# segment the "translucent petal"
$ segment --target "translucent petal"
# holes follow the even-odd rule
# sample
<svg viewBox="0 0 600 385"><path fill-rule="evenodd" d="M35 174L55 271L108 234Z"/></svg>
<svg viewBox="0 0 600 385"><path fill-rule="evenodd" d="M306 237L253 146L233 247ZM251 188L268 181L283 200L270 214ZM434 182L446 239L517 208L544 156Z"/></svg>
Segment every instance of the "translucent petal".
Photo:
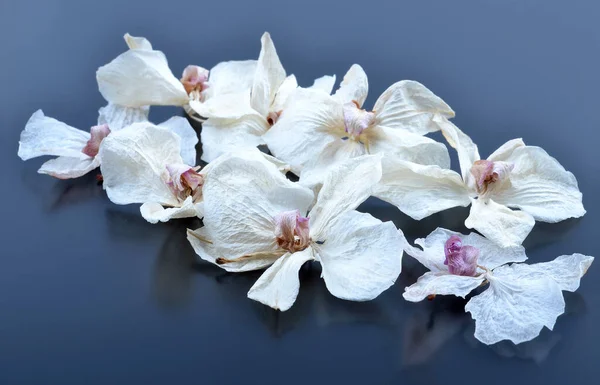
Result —
<svg viewBox="0 0 600 385"><path fill-rule="evenodd" d="M38 171L38 173L47 174L60 179L65 179L78 178L99 167L100 161L98 157L84 159L61 156L54 159L49 160L44 163Z"/></svg>
<svg viewBox="0 0 600 385"><path fill-rule="evenodd" d="M136 37L126 33L124 36L125 41L129 48L133 49L152 50L152 46L151 44L146 38L142 37Z"/></svg>
<svg viewBox="0 0 600 385"><path fill-rule="evenodd" d="M423 85L415 81L404 80L396 83L389 87L378 99L375 104L374 109L376 113L377 120L376 124L393 129L402 129L420 135L439 130L437 124L432 124L432 120L434 116L439 115L449 119L455 116L454 111L441 99Z"/></svg>
<svg viewBox="0 0 600 385"><path fill-rule="evenodd" d="M179 207L173 207L165 208L160 204L156 202L149 202L145 203L140 207L140 211L143 218L149 222L154 224L160 222L166 222L172 219L186 218L198 216L199 210L198 212L197 204L194 204L190 195Z"/></svg>
<svg viewBox="0 0 600 385"><path fill-rule="evenodd" d="M484 280L483 275L475 276L468 276L454 275L447 272L440 271L436 272L427 272L418 279L416 283L406 288L403 296L407 301L416 302L421 301L431 295L453 295L464 298L473 290L482 284Z"/></svg>
<svg viewBox="0 0 600 385"><path fill-rule="evenodd" d="M285 70L280 61L269 33L265 32L261 38L261 49L257 64L252 87L251 98L251 106L265 118L269 112L269 109L281 84L283 83L286 77Z"/></svg>
<svg viewBox="0 0 600 385"><path fill-rule="evenodd" d="M588 269L594 260L594 257L584 255L576 253L571 255L563 255L549 262L540 263L529 265L523 265L522 268L527 269L533 272L540 272L552 278L559 286L561 290L573 292L577 290L580 284L580 280L586 273Z"/></svg>
<svg viewBox="0 0 600 385"><path fill-rule="evenodd" d="M257 66L257 60L246 60L244 61L229 61L219 63L210 70L209 81L210 87L205 91L207 99L219 95L233 93L246 92L249 96Z"/></svg>
<svg viewBox="0 0 600 385"><path fill-rule="evenodd" d="M178 116L175 116L157 126L166 128L177 134L181 140L181 149L180 153L184 163L189 166L196 166L196 144L199 142L198 137L193 127L191 126L186 118Z"/></svg>
<svg viewBox="0 0 600 385"><path fill-rule="evenodd" d="M307 88L310 88L308 89L318 90L322 91L329 95L332 93L334 85L335 85L336 77L335 75L326 75L319 78L315 79L313 85Z"/></svg>
<svg viewBox="0 0 600 385"><path fill-rule="evenodd" d="M99 109L98 125L107 124L112 131L118 131L134 123L148 121L149 107L147 106L137 108L127 107L115 104L109 103L107 105Z"/></svg>
<svg viewBox="0 0 600 385"><path fill-rule="evenodd" d="M523 211L512 210L491 200L476 199L472 199L472 204L469 216L464 223L467 228L475 229L486 237L502 246L509 246L520 245L531 231L535 223L534 218L529 214Z"/></svg>
<svg viewBox="0 0 600 385"><path fill-rule="evenodd" d="M219 156L224 153L232 151L239 151L255 147L264 143L262 137L264 133L268 129L268 125L264 118L256 115L247 115L239 119L210 119L203 123L201 135L202 143L202 155L201 159L207 162L211 162Z"/></svg>
<svg viewBox="0 0 600 385"><path fill-rule="evenodd" d="M248 293L248 298L252 299L277 310L284 311L288 310L294 303L298 295L300 284L298 273L304 263L314 259L313 251L310 247L302 251L286 254L278 259L275 263L266 270L251 288Z"/></svg>
<svg viewBox="0 0 600 385"><path fill-rule="evenodd" d="M507 162L512 155L515 150L526 145L521 138L518 139L514 139L510 140L501 146L491 154L488 158L489 161L496 162Z"/></svg>
<svg viewBox="0 0 600 385"><path fill-rule="evenodd" d="M197 100L191 100L189 104L192 110L202 117L207 118L230 119L240 119L248 115L253 115L262 118L260 114L251 107L250 102L250 94L246 91L241 92L215 95L203 103Z"/></svg>
<svg viewBox="0 0 600 385"><path fill-rule="evenodd" d="M445 138L452 147L456 149L458 155L462 178L468 186L474 188L474 182L470 170L474 162L480 159L480 157L477 146L473 142L470 137L465 134L457 127L445 118L436 115L433 120L440 128Z"/></svg>
<svg viewBox="0 0 600 385"><path fill-rule="evenodd" d="M353 64L345 75L337 91L335 92L334 97L342 104L354 101L357 102L359 109L364 103L368 94L368 79L366 74L360 65L356 64Z"/></svg>
<svg viewBox="0 0 600 385"><path fill-rule="evenodd" d="M321 239L324 243L314 245L316 255L322 266L322 275L329 291L335 296L342 299L357 301L365 301L373 299L394 284L401 271L403 237L392 222L383 223L369 214L350 211L341 215L331 222L326 237Z"/></svg>
<svg viewBox="0 0 600 385"><path fill-rule="evenodd" d="M283 110L286 103L291 94L295 91L298 85L295 75L291 75L286 77L284 81L280 86L277 91L274 99L272 104L269 109L269 111L276 112L280 112Z"/></svg>

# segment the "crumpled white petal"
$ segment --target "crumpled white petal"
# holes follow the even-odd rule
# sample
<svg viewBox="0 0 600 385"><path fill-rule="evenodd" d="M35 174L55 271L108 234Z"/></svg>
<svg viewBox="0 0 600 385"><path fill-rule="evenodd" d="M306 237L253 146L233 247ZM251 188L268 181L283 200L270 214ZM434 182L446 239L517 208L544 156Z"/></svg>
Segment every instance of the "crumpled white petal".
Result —
<svg viewBox="0 0 600 385"><path fill-rule="evenodd" d="M197 164L196 159L197 152L196 151L196 144L199 142L198 137L193 127L191 126L186 118L178 116L174 116L164 122L159 124L158 127L164 127L176 133L181 138L181 148L180 153L184 163L190 166L194 166Z"/></svg>
<svg viewBox="0 0 600 385"><path fill-rule="evenodd" d="M473 290L482 284L485 278L481 275L475 277L469 276L454 275L447 272L427 272L419 278L415 284L405 288L403 296L407 301L416 302L421 301L431 295L453 295L464 298Z"/></svg>
<svg viewBox="0 0 600 385"><path fill-rule="evenodd" d="M135 123L127 128L113 133L103 141L99 154L102 160L101 169L104 181L103 185L109 198L113 203L120 204L155 202L168 206L179 206L179 202L165 182L166 165L183 163L180 153L180 144L181 140L178 135L168 129L155 126L150 123Z"/></svg>
<svg viewBox="0 0 600 385"><path fill-rule="evenodd" d="M327 230L322 237L323 244L315 244L315 253L322 266L322 276L329 291L335 296L342 299L357 301L365 301L373 299L394 284L401 271L403 237L392 222L383 223L369 214L350 211L335 218L329 225Z"/></svg>
<svg viewBox="0 0 600 385"><path fill-rule="evenodd" d="M291 94L297 89L298 85L295 75L291 75L286 77L277 90L273 101L271 106L269 110L273 112L281 112L284 108L287 101Z"/></svg>
<svg viewBox="0 0 600 385"><path fill-rule="evenodd" d="M133 43L135 48L127 51L118 56L114 60L98 69L96 74L99 90L103 97L111 103L129 107L139 107L151 105L167 105L182 106L188 103L189 97L182 84L173 74L170 69L165 55L160 51L148 49L152 46L144 39L147 43ZM132 39L143 39L141 38L126 37L126 41L131 44Z"/></svg>
<svg viewBox="0 0 600 385"><path fill-rule="evenodd" d="M140 211L143 218L153 224L160 222L167 222L171 219L175 219L193 217L203 217L203 202L194 204L191 195L182 203L180 207L171 207L165 208L160 203L154 202L149 202L145 203L140 207Z"/></svg>
<svg viewBox="0 0 600 385"><path fill-rule="evenodd" d="M472 199L472 204L469 216L465 221L465 226L471 229L475 229L486 237L502 246L507 246L520 245L530 232L535 224L535 220L531 215L524 211L512 210L491 200L477 199Z"/></svg>
<svg viewBox="0 0 600 385"><path fill-rule="evenodd" d="M361 66L357 64L353 64L344 77L338 89L334 95L334 98L338 100L342 104L348 103L354 101L358 103L359 109L364 103L368 94L368 79L366 74Z"/></svg>
<svg viewBox="0 0 600 385"><path fill-rule="evenodd" d="M560 163L541 148L533 146L519 146L512 151L509 156L505 156L506 161L515 165L510 174L510 186L494 193L494 199L499 203L511 207L518 208L530 214L537 220L548 222L557 222L570 218L577 218L583 216L586 212L582 203L582 195L579 190L576 178L571 172L566 171Z"/></svg>
<svg viewBox="0 0 600 385"><path fill-rule="evenodd" d="M224 153L232 151L238 151L253 148L264 143L262 136L268 129L268 125L263 117L256 115L247 115L238 119L209 119L203 123L201 135L202 143L202 154L201 159L207 162L211 162Z"/></svg>
<svg viewBox="0 0 600 385"><path fill-rule="evenodd" d="M285 70L280 61L269 33L265 32L261 38L261 49L255 72L251 95L251 106L263 116L267 116L270 107L280 86L284 81L286 77Z"/></svg>
<svg viewBox="0 0 600 385"><path fill-rule="evenodd" d="M472 317L475 321L475 338L486 344L493 344L506 339L516 344L530 340L538 336L544 326L551 330L558 316L564 312L565 305L560 286L552 278L540 273L532 273L526 265L515 264L510 266L502 266L494 270L492 277L488 277L491 286L482 293L473 297L467 304L464 310L471 313Z"/></svg>
<svg viewBox="0 0 600 385"><path fill-rule="evenodd" d="M433 121L439 126L445 138L452 147L456 149L458 155L462 178L469 187L474 188L474 182L473 177L470 172L471 167L475 161L480 160L480 157L477 146L468 135L464 134L461 130L445 118L438 115L434 117Z"/></svg>
<svg viewBox="0 0 600 385"><path fill-rule="evenodd" d="M540 272L552 278L559 286L561 290L573 292L577 290L580 284L580 280L587 271L594 259L594 257L584 255L576 253L571 255L563 255L558 257L552 261L530 265L523 265L522 267L533 272Z"/></svg>
<svg viewBox="0 0 600 385"><path fill-rule="evenodd" d="M111 103L108 103L107 105L99 109L98 125L107 124L111 131L118 131L134 123L148 121L149 107L145 106L135 108L123 106Z"/></svg>
<svg viewBox="0 0 600 385"><path fill-rule="evenodd" d="M422 135L439 130L439 126L431 122L433 117L438 115L447 118L451 118L455 116L454 111L441 99L423 85L415 81L403 80L392 85L378 98L373 109L376 113L377 120L375 124L394 129L401 129L415 134Z"/></svg>
<svg viewBox="0 0 600 385"><path fill-rule="evenodd" d="M314 241L320 241L327 237L331 222L346 212L353 210L368 198L372 194L373 188L381 177L381 154L376 155L365 155L348 160L329 172L318 195L316 202L310 213L310 222L311 236Z"/></svg>
<svg viewBox="0 0 600 385"><path fill-rule="evenodd" d="M209 79L210 86L204 93L207 100L215 96L241 92L248 92L251 90L257 65L257 60L247 60L243 61L229 61L219 63L210 70Z"/></svg>
<svg viewBox="0 0 600 385"><path fill-rule="evenodd" d="M259 278L248 292L248 298L255 300L272 308L282 311L286 311L292 306L296 299L299 291L300 283L298 275L299 270L304 263L314 259L313 251L310 247L302 251L293 253L287 253L275 261Z"/></svg>
<svg viewBox="0 0 600 385"><path fill-rule="evenodd" d="M84 159L62 156L49 160L44 163L38 171L41 174L47 174L59 179L65 179L78 178L99 167L100 163L100 159L97 157Z"/></svg>
<svg viewBox="0 0 600 385"><path fill-rule="evenodd" d="M326 75L319 78L315 79L312 86L308 87L310 89L322 91L327 94L329 95L332 93L334 85L335 85L336 77L335 75Z"/></svg>

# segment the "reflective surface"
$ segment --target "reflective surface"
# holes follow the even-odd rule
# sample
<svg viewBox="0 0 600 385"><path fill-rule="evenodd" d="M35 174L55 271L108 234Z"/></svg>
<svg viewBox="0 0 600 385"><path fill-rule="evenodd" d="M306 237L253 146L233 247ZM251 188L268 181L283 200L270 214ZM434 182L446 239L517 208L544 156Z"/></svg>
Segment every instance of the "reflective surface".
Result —
<svg viewBox="0 0 600 385"><path fill-rule="evenodd" d="M385 88L399 79L417 79L446 100L457 112L455 123L475 140L483 157L511 138L523 137L527 144L541 146L577 176L588 215L558 224L537 224L525 243L531 263L577 252L598 256L599 225L598 88L600 84L600 32L597 27L598 4L591 1L503 0L400 2L340 2L329 4L314 0L293 3L244 1L92 1L8 1L0 3L0 35L2 51L0 78L0 154L3 168L0 288L0 384L295 384L318 383L361 384L512 383L595 384L600 348L600 267L593 264L577 293L565 293L567 313L558 319L553 333L545 329L537 340L517 346L504 342L488 348L473 339L473 322L463 310L465 300L437 297L433 302L406 303L400 294L425 270L407 257L398 283L372 303L353 303L335 299L326 290L317 264L302 267L300 296L291 311L281 314L245 298L258 273L232 275L198 261L185 238L185 228L199 226L198 220L175 221L165 225L149 225L139 215L138 207L111 205L92 175L73 181L60 181L35 173L42 160L21 161L16 155L19 132L36 109L83 130L94 124L103 101L97 90L94 70L126 49L121 37L126 32L148 37L156 48L165 52L176 75L189 63L209 68L221 60L257 58L261 32L270 30L284 66L305 86L326 73L341 77L353 62L361 63L369 76L371 94L365 106L370 107ZM416 222L380 201L372 200L360 207L384 220L393 220L410 238L423 237L438 226L462 231L468 209L453 209ZM174 108L155 108L150 117L158 122L182 111Z"/></svg>

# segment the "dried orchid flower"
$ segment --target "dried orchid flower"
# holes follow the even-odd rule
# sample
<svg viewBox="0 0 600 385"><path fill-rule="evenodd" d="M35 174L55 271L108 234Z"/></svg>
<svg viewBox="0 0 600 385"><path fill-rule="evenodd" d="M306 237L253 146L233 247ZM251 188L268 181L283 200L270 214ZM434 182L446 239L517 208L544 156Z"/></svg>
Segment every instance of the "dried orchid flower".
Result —
<svg viewBox="0 0 600 385"><path fill-rule="evenodd" d="M518 245L528 236L536 221L555 222L583 216L586 212L582 203L582 196L575 177L561 166L559 162L539 147L528 146L520 139L509 140L486 159L481 160L476 144L457 127L445 119L439 117L434 119L450 144L457 149L462 176L453 171L432 165L421 165L391 158L383 159L383 177L374 194L378 197L397 206L401 211L418 220L440 211L454 207L471 205L470 213L464 224L469 228L475 229L486 237L502 246Z"/></svg>
<svg viewBox="0 0 600 385"><path fill-rule="evenodd" d="M422 248L420 250L405 243L404 250L430 270L418 279L416 283L406 288L403 295L406 300L416 302L435 295L455 295L463 298L476 288L488 284L488 288L480 294L473 296L466 305L465 311L470 312L475 322L475 338L486 344L493 344L503 340L509 340L516 344L528 341L538 336L544 326L552 330L558 316L564 312L565 306L562 290L574 292L579 286L580 279L585 273L595 258L581 254L563 255L550 262L532 264L512 263L525 261L527 257L522 246L503 247L475 233L466 235L439 228L424 239L418 239L414 242ZM460 265L469 269L453 269L450 260L456 260Z"/></svg>
<svg viewBox="0 0 600 385"><path fill-rule="evenodd" d="M347 300L364 301L373 299L393 284L401 270L402 237L391 222L384 223L368 214L353 210L370 195L373 186L381 177L380 156L365 155L341 164L328 175L313 208L306 214L314 199L313 191L288 180L279 171L276 166L242 158L231 158L213 166L203 188L205 206L204 227L188 232L188 239L200 257L230 272L240 272L268 268L248 292L248 297L281 311L288 310L295 302L300 286L298 271L305 262L316 260L322 264L322 276L329 291L335 296Z"/></svg>
<svg viewBox="0 0 600 385"><path fill-rule="evenodd" d="M410 81L400 81L388 88L377 100L372 111L362 109L368 90L367 76L361 67L356 64L350 68L335 94L302 89L295 91L290 102L273 127L264 135L264 139L273 155L290 164L293 172L300 176L301 183L311 188L319 186L330 168L345 160L365 154L383 153L387 156L423 164L434 164L446 168L451 164L446 146L422 135L438 129L430 122L435 115L450 117L454 116L452 109L438 97L418 82Z"/></svg>

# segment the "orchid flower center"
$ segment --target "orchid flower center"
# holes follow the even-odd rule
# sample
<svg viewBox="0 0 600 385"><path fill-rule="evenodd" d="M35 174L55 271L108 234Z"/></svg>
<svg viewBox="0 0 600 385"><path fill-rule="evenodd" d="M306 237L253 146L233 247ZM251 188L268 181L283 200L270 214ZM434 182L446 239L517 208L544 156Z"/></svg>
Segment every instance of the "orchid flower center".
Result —
<svg viewBox="0 0 600 385"><path fill-rule="evenodd" d="M184 164L167 164L166 169L168 174L167 183L171 189L178 197L182 201L188 197L191 196L195 202L202 194L202 187L204 180L203 176L197 172L200 168L200 166L195 167L191 167Z"/></svg>
<svg viewBox="0 0 600 385"><path fill-rule="evenodd" d="M86 145L82 150L83 153L91 157L94 157L98 154L100 145L103 139L110 134L111 130L109 128L107 124L100 125L91 127L90 131L91 137L86 144Z"/></svg>
<svg viewBox="0 0 600 385"><path fill-rule="evenodd" d="M267 121L270 126L273 126L277 121L281 115L282 111L278 111L276 112L270 111L267 117Z"/></svg>
<svg viewBox="0 0 600 385"><path fill-rule="evenodd" d="M209 75L209 71L201 67L193 65L188 65L184 70L182 76L180 80L188 94L195 92L200 93L205 90L209 87L208 79Z"/></svg>
<svg viewBox="0 0 600 385"><path fill-rule="evenodd" d="M367 129L372 126L375 120L375 113L361 109L359 105L356 101L352 101L343 105L343 114L344 118L345 132L348 133L350 138L354 140L358 140L362 133Z"/></svg>
<svg viewBox="0 0 600 385"><path fill-rule="evenodd" d="M292 210L277 214L274 218L276 226L275 233L277 243L281 248L290 252L294 252L301 251L307 248L310 242L309 223L309 219L301 216L299 210Z"/></svg>
<svg viewBox="0 0 600 385"><path fill-rule="evenodd" d="M462 241L459 236L453 235L446 241L444 249L445 257L444 265L447 265L450 274L464 276L475 276L478 265L477 264L480 251L475 247L467 245L463 245Z"/></svg>
<svg viewBox="0 0 600 385"><path fill-rule="evenodd" d="M500 161L479 160L474 162L470 170L471 173L475 179L475 185L478 195L486 195L506 182L510 174L514 167L514 164Z"/></svg>

